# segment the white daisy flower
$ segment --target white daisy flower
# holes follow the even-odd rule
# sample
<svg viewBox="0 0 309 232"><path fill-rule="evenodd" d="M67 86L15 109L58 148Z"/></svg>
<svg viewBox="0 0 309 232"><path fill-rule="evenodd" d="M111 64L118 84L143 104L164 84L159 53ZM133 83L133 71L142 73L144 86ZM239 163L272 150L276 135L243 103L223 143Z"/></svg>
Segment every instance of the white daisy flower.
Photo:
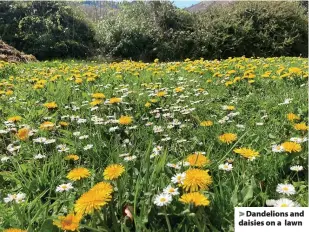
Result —
<svg viewBox="0 0 309 232"><path fill-rule="evenodd" d="M56 187L56 192L64 192L64 191L66 192L72 189L73 189L73 187L72 183L65 183L67 184L62 184Z"/></svg>
<svg viewBox="0 0 309 232"><path fill-rule="evenodd" d="M41 159L46 158L46 156L41 154L38 154L34 156L34 159Z"/></svg>
<svg viewBox="0 0 309 232"><path fill-rule="evenodd" d="M67 148L66 144L61 144L57 146L58 152L62 153L63 152L68 152L69 150L69 148Z"/></svg>
<svg viewBox="0 0 309 232"><path fill-rule="evenodd" d="M124 159L124 161L133 161L138 157L134 155L132 156L126 156Z"/></svg>
<svg viewBox="0 0 309 232"><path fill-rule="evenodd" d="M166 166L176 169L180 169L181 168L180 165L171 163L167 163Z"/></svg>
<svg viewBox="0 0 309 232"><path fill-rule="evenodd" d="M87 119L83 119L81 118L77 120L78 125L79 124L86 123L87 121Z"/></svg>
<svg viewBox="0 0 309 232"><path fill-rule="evenodd" d="M125 154L120 154L119 157L125 157L131 155L128 153L123 153Z"/></svg>
<svg viewBox="0 0 309 232"><path fill-rule="evenodd" d="M77 131L72 133L74 134L72 135L76 136L80 136L81 132Z"/></svg>
<svg viewBox="0 0 309 232"><path fill-rule="evenodd" d="M179 195L178 188L175 188L170 185L168 185L164 190L163 188L163 193L173 195L171 196L178 195Z"/></svg>
<svg viewBox="0 0 309 232"><path fill-rule="evenodd" d="M308 140L305 136L304 138L298 137L292 137L290 140L290 141L298 143L302 143L307 141Z"/></svg>
<svg viewBox="0 0 309 232"><path fill-rule="evenodd" d="M303 170L303 166L297 165L293 166L292 167L291 165L290 170L298 172Z"/></svg>
<svg viewBox="0 0 309 232"><path fill-rule="evenodd" d="M0 159L2 163L3 163L7 162L10 158L11 157L5 156Z"/></svg>
<svg viewBox="0 0 309 232"><path fill-rule="evenodd" d="M298 203L296 203L289 199L285 198L280 198L282 199L277 200L274 205L274 207L299 207Z"/></svg>
<svg viewBox="0 0 309 232"><path fill-rule="evenodd" d="M11 153L13 153L18 152L21 146L17 146L19 145L15 146L14 144L10 144L7 146L7 150Z"/></svg>
<svg viewBox="0 0 309 232"><path fill-rule="evenodd" d="M24 201L24 200L26 196L24 193L19 193L17 194L8 194L6 198L4 198L4 202L7 203L14 201L17 203L25 202Z"/></svg>
<svg viewBox="0 0 309 232"><path fill-rule="evenodd" d="M286 99L285 99L283 103L279 103L278 105L285 105L290 103L293 99L289 98L288 98Z"/></svg>
<svg viewBox="0 0 309 232"><path fill-rule="evenodd" d="M156 205L160 207L165 206L171 203L172 199L172 196L169 194L162 193L160 194L155 196L154 203Z"/></svg>
<svg viewBox="0 0 309 232"><path fill-rule="evenodd" d="M284 150L283 146L275 144L276 145L272 145L272 152L279 153L284 152Z"/></svg>
<svg viewBox="0 0 309 232"><path fill-rule="evenodd" d="M35 139L33 139L33 142L38 143L43 143L47 140L46 139L45 137L39 137Z"/></svg>
<svg viewBox="0 0 309 232"><path fill-rule="evenodd" d="M153 130L155 134L156 133L159 133L164 131L164 129L160 126L154 126Z"/></svg>
<svg viewBox="0 0 309 232"><path fill-rule="evenodd" d="M161 141L168 141L172 139L169 137L164 137L166 138L162 138Z"/></svg>
<svg viewBox="0 0 309 232"><path fill-rule="evenodd" d="M171 182L175 184L183 184L184 178L185 180L186 174L184 173L179 173L175 174L171 179Z"/></svg>
<svg viewBox="0 0 309 232"><path fill-rule="evenodd" d="M89 138L89 135L82 135L84 136L79 136L79 139L82 140Z"/></svg>
<svg viewBox="0 0 309 232"><path fill-rule="evenodd" d="M190 163L186 161L180 161L176 163L178 164L176 165L179 165L183 167L187 167L190 166Z"/></svg>
<svg viewBox="0 0 309 232"><path fill-rule="evenodd" d="M241 124L237 124L236 127L240 129L245 129L245 126Z"/></svg>
<svg viewBox="0 0 309 232"><path fill-rule="evenodd" d="M279 194L280 193L288 195L294 195L296 192L294 186L290 184L278 184L276 190Z"/></svg>
<svg viewBox="0 0 309 232"><path fill-rule="evenodd" d="M218 168L221 170L227 171L231 171L233 168L232 164L226 163L224 164L220 164Z"/></svg>
<svg viewBox="0 0 309 232"><path fill-rule="evenodd" d="M7 130L0 130L0 134L6 134L10 131Z"/></svg>
<svg viewBox="0 0 309 232"><path fill-rule="evenodd" d="M56 139L47 139L44 143L45 145L55 143L56 141Z"/></svg>
<svg viewBox="0 0 309 232"><path fill-rule="evenodd" d="M272 199L268 199L270 200L266 200L266 205L269 206L274 206L276 204L276 200Z"/></svg>
<svg viewBox="0 0 309 232"><path fill-rule="evenodd" d="M89 144L84 147L83 146L83 150L89 150L93 148L93 144Z"/></svg>
<svg viewBox="0 0 309 232"><path fill-rule="evenodd" d="M109 132L114 132L120 128L117 126L109 128Z"/></svg>

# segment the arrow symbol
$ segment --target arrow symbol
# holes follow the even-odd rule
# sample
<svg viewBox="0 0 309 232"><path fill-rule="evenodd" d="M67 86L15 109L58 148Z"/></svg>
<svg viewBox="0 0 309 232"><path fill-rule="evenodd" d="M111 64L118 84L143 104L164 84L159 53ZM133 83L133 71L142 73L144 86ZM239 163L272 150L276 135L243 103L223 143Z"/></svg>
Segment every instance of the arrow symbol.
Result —
<svg viewBox="0 0 309 232"><path fill-rule="evenodd" d="M244 216L244 213L243 212L239 212L239 216Z"/></svg>

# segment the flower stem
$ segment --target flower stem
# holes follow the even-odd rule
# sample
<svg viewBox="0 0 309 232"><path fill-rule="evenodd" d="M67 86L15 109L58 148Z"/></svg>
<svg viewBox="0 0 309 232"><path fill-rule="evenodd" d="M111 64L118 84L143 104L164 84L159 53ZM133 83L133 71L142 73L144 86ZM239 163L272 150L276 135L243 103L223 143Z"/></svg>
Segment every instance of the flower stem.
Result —
<svg viewBox="0 0 309 232"><path fill-rule="evenodd" d="M167 215L166 209L166 207L164 211L166 222L168 227L168 231L171 232L172 232L171 225L169 219Z"/></svg>

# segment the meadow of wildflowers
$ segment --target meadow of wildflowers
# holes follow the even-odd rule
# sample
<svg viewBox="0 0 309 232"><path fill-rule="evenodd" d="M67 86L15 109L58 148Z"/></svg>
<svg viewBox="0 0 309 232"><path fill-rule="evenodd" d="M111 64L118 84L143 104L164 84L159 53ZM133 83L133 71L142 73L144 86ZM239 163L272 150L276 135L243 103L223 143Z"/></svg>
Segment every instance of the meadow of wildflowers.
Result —
<svg viewBox="0 0 309 232"><path fill-rule="evenodd" d="M308 169L307 138L308 122L307 93L308 67L307 60L302 58L241 58L207 61L202 59L193 61L162 63L156 60L152 63L126 61L115 63L60 61L23 64L0 63L0 230L8 232L33 231L125 231L170 231L233 231L234 206L275 207L289 207L308 206Z"/></svg>

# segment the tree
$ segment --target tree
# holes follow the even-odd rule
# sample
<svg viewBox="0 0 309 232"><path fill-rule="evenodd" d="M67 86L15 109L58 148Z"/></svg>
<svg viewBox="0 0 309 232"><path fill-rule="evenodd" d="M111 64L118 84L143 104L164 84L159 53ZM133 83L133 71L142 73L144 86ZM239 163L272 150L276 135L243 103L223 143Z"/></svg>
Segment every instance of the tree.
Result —
<svg viewBox="0 0 309 232"><path fill-rule="evenodd" d="M66 58L67 57L84 57L90 55L95 44L94 40L95 32L92 26L81 13L75 10L71 7L62 2L53 2L49 1L43 2L34 1L32 2L0 2L0 31L1 39L20 50L34 55L39 59Z"/></svg>

